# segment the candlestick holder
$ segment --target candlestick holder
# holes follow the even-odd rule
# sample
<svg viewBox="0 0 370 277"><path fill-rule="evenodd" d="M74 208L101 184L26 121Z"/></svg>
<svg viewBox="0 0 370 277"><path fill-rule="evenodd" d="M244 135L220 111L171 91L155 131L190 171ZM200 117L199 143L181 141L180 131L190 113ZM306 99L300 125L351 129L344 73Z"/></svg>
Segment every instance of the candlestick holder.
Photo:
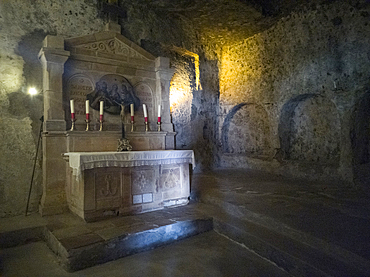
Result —
<svg viewBox="0 0 370 277"><path fill-rule="evenodd" d="M102 119L100 119L99 122L100 124L99 131L103 131L103 124L104 120Z"/></svg>
<svg viewBox="0 0 370 277"><path fill-rule="evenodd" d="M161 130L161 122L157 122L157 131L160 132Z"/></svg>
<svg viewBox="0 0 370 277"><path fill-rule="evenodd" d="M149 131L148 122L147 121L143 122L145 123L145 131L148 132Z"/></svg>
<svg viewBox="0 0 370 277"><path fill-rule="evenodd" d="M76 119L75 118L71 119L71 121L72 125L70 131L75 131L76 129L75 125Z"/></svg>
<svg viewBox="0 0 370 277"><path fill-rule="evenodd" d="M91 130L90 125L91 120L89 119L85 119L86 124L86 128L85 131L90 131Z"/></svg>
<svg viewBox="0 0 370 277"><path fill-rule="evenodd" d="M131 132L134 132L134 121L131 121Z"/></svg>

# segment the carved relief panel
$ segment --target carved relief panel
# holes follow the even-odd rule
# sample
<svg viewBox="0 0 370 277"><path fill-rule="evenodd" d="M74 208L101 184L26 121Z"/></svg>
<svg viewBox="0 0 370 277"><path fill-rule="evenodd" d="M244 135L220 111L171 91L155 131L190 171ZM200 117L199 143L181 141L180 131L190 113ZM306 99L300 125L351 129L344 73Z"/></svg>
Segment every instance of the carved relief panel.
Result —
<svg viewBox="0 0 370 277"><path fill-rule="evenodd" d="M155 176L155 172L153 168L138 167L140 168L131 170L131 183L132 203L137 204L148 203L153 202L153 195L155 188L156 179Z"/></svg>
<svg viewBox="0 0 370 277"><path fill-rule="evenodd" d="M128 80L122 76L114 74L108 74L101 77L99 81L95 85L95 89L85 97L90 101L90 107L95 110L100 110L100 101L104 101L104 112L112 114L119 115L121 111L121 105L125 107L125 112L130 112L130 104L134 104L135 111L139 108L140 104L140 99L136 95L134 90L132 86Z"/></svg>
<svg viewBox="0 0 370 277"><path fill-rule="evenodd" d="M174 166L168 167L170 166L163 165L162 167L161 174L161 178L159 187L161 191L171 190L175 188L181 188L181 170L179 166Z"/></svg>
<svg viewBox="0 0 370 277"><path fill-rule="evenodd" d="M104 208L113 208L121 206L121 175L119 171L111 171L101 172L101 171L96 173L95 180L95 191L96 207L97 209Z"/></svg>
<svg viewBox="0 0 370 277"><path fill-rule="evenodd" d="M180 165L162 165L161 168L159 187L159 191L163 192L162 193L162 199L165 200L175 198L180 196L182 187L181 169Z"/></svg>

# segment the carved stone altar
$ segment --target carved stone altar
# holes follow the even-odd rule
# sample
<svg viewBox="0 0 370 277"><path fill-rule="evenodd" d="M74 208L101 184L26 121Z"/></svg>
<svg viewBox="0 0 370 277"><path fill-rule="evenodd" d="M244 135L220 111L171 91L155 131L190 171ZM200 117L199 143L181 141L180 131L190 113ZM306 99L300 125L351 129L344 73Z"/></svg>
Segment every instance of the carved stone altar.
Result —
<svg viewBox="0 0 370 277"><path fill-rule="evenodd" d="M65 153L65 157L68 161L67 176L67 198L69 209L87 221L93 221L107 216L139 213L161 209L167 206L187 205L190 194L189 175L189 164L194 162L194 152L190 150L177 151L166 150L162 151L103 152L96 153L82 152Z"/></svg>
<svg viewBox="0 0 370 277"><path fill-rule="evenodd" d="M79 152L105 152L117 150L118 142L124 132L134 151L151 150L174 150L174 138L173 125L170 118L169 87L174 70L170 68L169 58L155 57L120 34L120 25L109 23L104 31L80 37L64 39L63 37L49 35L45 38L39 56L43 69L44 122L43 143L43 193L39 210L42 215L61 213L71 208L68 204L71 199L68 188L69 176L66 172L69 167L62 157L64 153ZM136 169L120 168L105 168L87 169L84 173L85 182L91 176L97 176L97 183L113 182L115 174L119 174L120 185L130 176L136 181ZM135 119L133 131L131 133L131 122L129 113L122 124L119 112L120 106L135 103ZM150 202L146 191L141 194L142 210L148 209L150 205L154 206L165 201L159 202L157 192L151 192L154 201ZM95 102L104 100L104 115L103 130L99 132L99 111ZM90 131L86 131L85 112L85 100L90 100ZM158 179L169 169L167 164L144 172L153 172ZM70 102L73 98L75 105L75 129L71 132L71 117ZM147 105L149 132L145 128L142 104ZM161 108L161 131L157 132L157 122L158 104ZM114 173L110 182L100 175L105 171ZM133 207L119 206L120 213L127 213ZM132 195L138 195L135 185L129 185ZM137 202L139 196L132 196L130 205ZM94 202L99 208L104 201L99 200ZM123 203L128 203L128 198L122 198ZM122 197L128 197L126 193L120 192Z"/></svg>

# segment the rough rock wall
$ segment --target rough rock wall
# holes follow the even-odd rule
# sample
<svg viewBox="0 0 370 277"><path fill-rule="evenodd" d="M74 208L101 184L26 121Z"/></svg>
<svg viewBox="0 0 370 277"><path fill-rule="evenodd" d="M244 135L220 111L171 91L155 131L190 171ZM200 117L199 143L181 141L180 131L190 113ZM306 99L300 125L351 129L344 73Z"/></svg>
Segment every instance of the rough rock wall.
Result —
<svg viewBox="0 0 370 277"><path fill-rule="evenodd" d="M257 31L240 21L241 15L229 17L223 12L227 7L231 12L234 8L228 4L217 8L221 15L205 12L199 25L199 15L190 20L195 11L191 8L185 13L178 12L166 13L164 8L150 8L148 2L123 0L122 4L127 13L127 18L121 18L122 34L156 56L169 56L176 71L173 84L184 100L172 107L172 119L177 133L176 144L177 149L193 149L196 155L197 171L217 166L236 166L253 167L296 176L306 176L312 178L325 178L330 177L352 180L354 172L355 179L368 180L370 156L369 141L370 134L368 106L369 100L369 46L370 10L365 0L350 4L350 0L334 1L330 4L298 10L283 18L267 30L241 41L239 40ZM42 41L47 34L71 37L83 35L102 30L106 22L98 16L97 0L60 1L56 0L18 0L0 2L0 135L3 142L0 147L0 217L24 213L33 165L43 106L42 95L31 97L26 94L28 86L41 87L41 68L37 56ZM31 203L31 211L37 210L41 189L40 159L37 163L36 178ZM207 13L223 19L226 23L210 25L214 20L206 20ZM254 18L261 19L261 15L253 13Z"/></svg>
<svg viewBox="0 0 370 277"><path fill-rule="evenodd" d="M353 153L351 143L351 126L358 124L352 114L357 109L354 105L366 91L370 84L370 54L368 46L370 41L370 8L368 4L350 4L346 1L336 1L329 4L296 11L281 20L271 28L232 46L223 48L221 58L220 81L220 143L225 143L225 131L229 132L228 144L237 143L237 136L233 136L233 131L248 134L263 132L270 142L272 152L267 160L262 157L256 157L247 153L256 142L245 140L244 156L232 155L224 145L220 149L220 166L236 166L242 164L246 167L254 167L292 175L313 178L336 178L352 181ZM231 115L236 107L243 104L248 111L246 118L238 124L238 119ZM263 128L260 118L263 113L247 108L260 105L265 111L266 120L270 125L270 130ZM229 129L222 128L229 124ZM256 122L254 126L248 122ZM368 128L360 132L368 132ZM231 127L232 122L236 127Z"/></svg>
<svg viewBox="0 0 370 277"><path fill-rule="evenodd" d="M35 0L18 0L14 1L0 1L0 126L0 135L2 143L0 145L0 217L24 213L29 189L41 121L39 120L43 113L42 95L30 97L27 92L29 86L35 86L40 90L42 86L41 66L37 57L44 38L48 34L70 37L82 35L98 31L103 28L104 22L97 17L96 1L87 0L83 1ZM42 191L41 160L42 154L39 152L30 206L30 211L36 211Z"/></svg>

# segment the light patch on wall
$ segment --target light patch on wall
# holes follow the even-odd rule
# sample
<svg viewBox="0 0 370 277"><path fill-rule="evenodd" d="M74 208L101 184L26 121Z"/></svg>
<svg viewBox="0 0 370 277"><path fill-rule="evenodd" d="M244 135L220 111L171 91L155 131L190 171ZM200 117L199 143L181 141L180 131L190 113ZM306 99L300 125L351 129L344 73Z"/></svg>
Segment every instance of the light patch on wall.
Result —
<svg viewBox="0 0 370 277"><path fill-rule="evenodd" d="M7 68L10 70L7 70L1 74L0 81L4 89L9 92L13 92L19 90L21 87L23 82L23 78L22 74L23 74L22 68Z"/></svg>
<svg viewBox="0 0 370 277"><path fill-rule="evenodd" d="M20 90L21 87L24 81L23 74L23 70L24 62L22 58L16 55L10 51L5 51L3 48L0 52L0 62L1 66L0 71L0 85L3 90L7 93L9 93Z"/></svg>
<svg viewBox="0 0 370 277"><path fill-rule="evenodd" d="M192 99L193 97L191 92L191 88L188 76L184 76L178 73L176 73L173 77L171 81L170 92L170 108L173 116L175 116L178 123L185 123L190 121L191 107Z"/></svg>
<svg viewBox="0 0 370 277"><path fill-rule="evenodd" d="M178 105L180 105L186 101L188 97L186 96L189 94L190 90L190 85L187 81L177 74L176 73L171 81L170 92L170 105L171 107L175 107Z"/></svg>
<svg viewBox="0 0 370 277"><path fill-rule="evenodd" d="M220 71L219 72L220 104L228 105L236 105L244 101L252 101L253 97L260 97L261 88L265 88L270 84L265 80L267 74L264 74L265 69L270 67L269 63L263 60L264 48L264 41L262 35L256 35L250 38L249 38L244 41L229 47L224 47L222 50Z"/></svg>

